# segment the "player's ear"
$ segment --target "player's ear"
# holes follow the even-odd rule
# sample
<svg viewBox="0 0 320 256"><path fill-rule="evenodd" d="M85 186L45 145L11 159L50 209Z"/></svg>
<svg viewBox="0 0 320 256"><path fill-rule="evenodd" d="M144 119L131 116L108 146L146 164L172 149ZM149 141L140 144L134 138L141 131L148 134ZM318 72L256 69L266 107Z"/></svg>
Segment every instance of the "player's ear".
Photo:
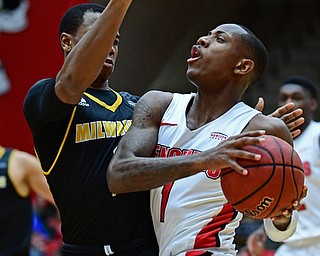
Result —
<svg viewBox="0 0 320 256"><path fill-rule="evenodd" d="M311 99L311 103L310 106L312 111L315 111L318 105L317 100L315 99Z"/></svg>
<svg viewBox="0 0 320 256"><path fill-rule="evenodd" d="M234 69L235 74L239 74L241 75L246 74L253 70L254 66L255 65L253 60L245 58L243 58L237 63Z"/></svg>
<svg viewBox="0 0 320 256"><path fill-rule="evenodd" d="M63 50L68 53L69 52L71 51L72 47L72 36L69 34L63 32L60 36L60 43Z"/></svg>

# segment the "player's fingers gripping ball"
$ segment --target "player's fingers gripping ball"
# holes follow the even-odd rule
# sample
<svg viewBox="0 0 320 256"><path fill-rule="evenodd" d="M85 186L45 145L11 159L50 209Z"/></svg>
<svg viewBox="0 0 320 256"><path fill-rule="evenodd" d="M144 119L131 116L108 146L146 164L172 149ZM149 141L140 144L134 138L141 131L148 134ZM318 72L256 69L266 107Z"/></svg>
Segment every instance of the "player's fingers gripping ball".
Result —
<svg viewBox="0 0 320 256"><path fill-rule="evenodd" d="M291 208L293 201L299 198L304 186L304 176L303 165L296 151L285 141L277 137L269 135L265 135L265 140L262 144L256 145L247 145L241 148L261 155L261 160L257 161L242 159L236 160L239 164L248 170L248 175L242 175L229 168L223 169L221 175L221 185L225 195L230 204L236 209L249 217L257 219L270 218L275 216L281 211L286 208Z"/></svg>

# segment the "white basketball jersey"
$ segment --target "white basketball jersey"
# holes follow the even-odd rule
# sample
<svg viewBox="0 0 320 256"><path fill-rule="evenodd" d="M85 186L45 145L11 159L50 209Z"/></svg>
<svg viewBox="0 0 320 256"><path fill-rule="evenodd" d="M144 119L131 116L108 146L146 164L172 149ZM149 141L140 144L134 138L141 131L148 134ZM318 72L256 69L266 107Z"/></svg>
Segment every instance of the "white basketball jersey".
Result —
<svg viewBox="0 0 320 256"><path fill-rule="evenodd" d="M154 225L160 249L160 256L179 255L197 255L201 252L211 252L215 255L235 255L235 246L233 242L233 236L243 215L231 207L227 202L220 185L220 170L203 170L203 172L176 181L151 191L151 208ZM253 117L259 112L241 102L237 104L224 114L211 122L195 130L189 130L186 125L186 109L194 94L174 94L173 98L164 115L160 125L158 143L155 153L155 157L170 157L188 154L195 154L217 146L222 141L233 135L239 134Z"/></svg>
<svg viewBox="0 0 320 256"><path fill-rule="evenodd" d="M296 232L286 241L289 245L298 246L307 245L313 243L320 243L320 230L319 226L320 222L320 198L319 200L320 192L320 149L319 145L320 129L320 123L313 121L311 121L305 131L294 140L294 147L301 159L304 165L305 175L305 183L308 188L307 196L301 202L302 206L299 212L299 220Z"/></svg>

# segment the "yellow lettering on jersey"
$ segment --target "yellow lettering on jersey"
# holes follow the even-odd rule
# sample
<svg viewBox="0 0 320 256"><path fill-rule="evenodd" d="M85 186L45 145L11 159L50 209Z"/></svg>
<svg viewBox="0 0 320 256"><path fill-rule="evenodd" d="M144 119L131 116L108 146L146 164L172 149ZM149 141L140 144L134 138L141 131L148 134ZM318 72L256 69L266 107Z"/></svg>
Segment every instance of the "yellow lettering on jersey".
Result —
<svg viewBox="0 0 320 256"><path fill-rule="evenodd" d="M127 132L132 123L132 120L124 120L123 122L124 126L123 126L125 134Z"/></svg>
<svg viewBox="0 0 320 256"><path fill-rule="evenodd" d="M103 122L99 121L97 123L97 137L98 139L102 139L105 138L105 134L102 130L102 123Z"/></svg>
<svg viewBox="0 0 320 256"><path fill-rule="evenodd" d="M96 123L95 122L91 122L91 139L96 139Z"/></svg>
<svg viewBox="0 0 320 256"><path fill-rule="evenodd" d="M121 121L97 121L89 123L79 124L76 125L76 135L75 142L78 143L85 142L85 141L101 139L108 138L113 138L123 136L128 130L132 123L132 120L123 120Z"/></svg>
<svg viewBox="0 0 320 256"><path fill-rule="evenodd" d="M103 122L105 133L106 131L106 137L109 138L115 138L116 136L116 122L106 121Z"/></svg>
<svg viewBox="0 0 320 256"><path fill-rule="evenodd" d="M117 136L121 136L122 134L122 137L125 133L124 129L123 128L123 123L119 121L117 121Z"/></svg>
<svg viewBox="0 0 320 256"><path fill-rule="evenodd" d="M87 141L91 139L90 128L89 123L86 123L82 124L77 124L76 127L76 143Z"/></svg>

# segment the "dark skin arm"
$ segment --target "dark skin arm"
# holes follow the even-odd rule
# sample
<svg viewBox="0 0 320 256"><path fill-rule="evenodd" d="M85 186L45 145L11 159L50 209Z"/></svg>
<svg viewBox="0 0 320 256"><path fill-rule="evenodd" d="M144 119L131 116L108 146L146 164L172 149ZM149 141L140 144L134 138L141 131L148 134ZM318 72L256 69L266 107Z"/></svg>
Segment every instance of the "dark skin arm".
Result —
<svg viewBox="0 0 320 256"><path fill-rule="evenodd" d="M242 145L259 143L263 138L259 137L265 133L260 131L253 131L232 137L221 143L215 148L192 155L167 158L155 158L151 157L157 142L157 138L160 122L164 112L172 99L172 93L151 91L143 96L140 100L135 109L133 119L133 123L128 132L120 142L117 150L109 166L107 173L108 186L111 192L116 193L124 193L148 190L155 188L168 183L174 180L195 174L206 169L221 169L226 167L230 167L240 172L247 171L237 164L236 158L252 159L259 160L261 156L239 149Z"/></svg>
<svg viewBox="0 0 320 256"><path fill-rule="evenodd" d="M88 32L83 36L79 42L72 36L64 33L61 37L62 46L66 52L70 51L65 60L63 65L56 78L55 90L57 95L63 102L71 104L77 104L81 98L84 91L93 83L100 71L102 66L108 55L116 37L117 33L132 0L111 0L106 8Z"/></svg>
<svg viewBox="0 0 320 256"><path fill-rule="evenodd" d="M172 94L163 92L149 92L142 97L135 109L133 119L133 123L128 132L120 142L117 150L109 166L107 173L107 180L110 191L114 193L124 193L149 190L163 185L177 179L192 175L207 169L219 169L230 167L243 174L248 172L236 163L236 158L242 158L260 160L259 156L246 151L239 150L240 147L246 144L252 144L261 142L261 132L262 128L269 134L277 136L285 140L292 145L292 137L285 123L278 118L268 117L261 114L254 117L241 134L237 136L231 137L214 148L194 155L183 156L167 158L155 158L151 157L157 142L157 138L160 122L164 112L172 99ZM278 229L285 230L290 222L290 217L295 205L291 209L287 209L273 220Z"/></svg>

